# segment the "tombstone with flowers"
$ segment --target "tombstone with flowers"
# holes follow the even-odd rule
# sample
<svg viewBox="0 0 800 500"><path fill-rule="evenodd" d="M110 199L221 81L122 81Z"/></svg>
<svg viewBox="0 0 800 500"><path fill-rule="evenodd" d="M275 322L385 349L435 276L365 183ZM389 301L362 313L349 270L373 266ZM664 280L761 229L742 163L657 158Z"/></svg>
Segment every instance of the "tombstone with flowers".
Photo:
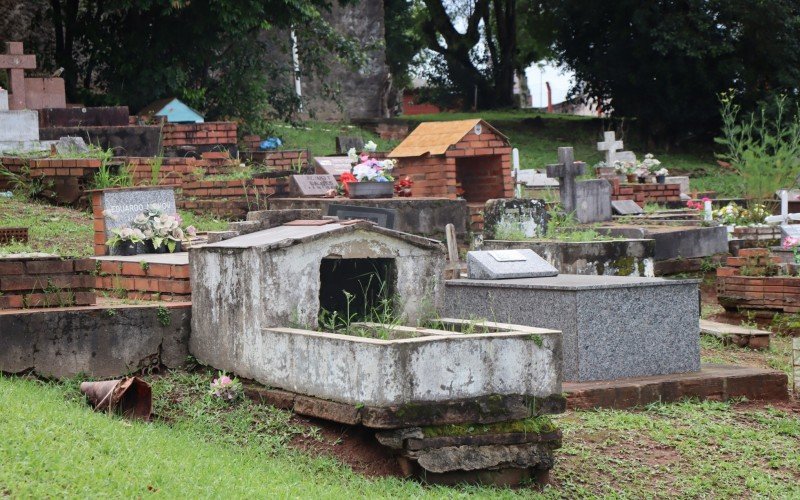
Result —
<svg viewBox="0 0 800 500"><path fill-rule="evenodd" d="M364 149L360 154L352 147L347 153L353 165L350 173L341 174L340 178L345 194L352 199L376 198L391 198L394 194L394 178L391 173L397 161L390 159L379 160L370 155L375 152L377 145L371 141L364 145Z"/></svg>
<svg viewBox="0 0 800 500"><path fill-rule="evenodd" d="M181 227L181 219L178 214L168 215L155 206L149 206L136 216L128 226L112 229L112 236L106 243L109 247L113 248L116 255L133 255L149 253L172 253L181 251L182 243L186 234L193 237L196 233L194 226L190 226L184 231Z"/></svg>

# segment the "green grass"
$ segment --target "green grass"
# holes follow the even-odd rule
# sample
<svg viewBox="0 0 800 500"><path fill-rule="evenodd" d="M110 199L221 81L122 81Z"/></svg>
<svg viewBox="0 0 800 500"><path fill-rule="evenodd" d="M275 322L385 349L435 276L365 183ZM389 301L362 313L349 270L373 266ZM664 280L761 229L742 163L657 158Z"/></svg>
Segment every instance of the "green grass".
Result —
<svg viewBox="0 0 800 500"><path fill-rule="evenodd" d="M160 418L153 423L128 422L115 417L91 412L77 391L78 379L56 384L0 375L0 460L7 466L0 468L0 494L12 497L139 497L152 493L181 498L349 497L406 498L510 497L543 498L578 498L592 496L637 497L733 497L766 496L783 498L800 496L800 419L790 411L769 407L714 402L657 404L633 411L576 411L552 418L565 434L553 473L554 485L538 493L530 489L511 490L483 487L433 487L394 478L365 479L334 459L323 456L311 456L292 447L291 439L302 436L311 441L325 439L312 424L298 423L289 412L243 400L231 406L207 396L212 371L177 372L145 377L153 385L154 411Z"/></svg>
<svg viewBox="0 0 800 500"><path fill-rule="evenodd" d="M335 140L337 136L344 136L361 137L366 142L373 140L378 146L377 151L389 151L400 141L389 141L381 139L375 134L351 125L335 123L308 121L298 126L281 123L272 124L275 128L275 134L282 139L284 143L281 149L310 149L312 156L327 156L336 154Z"/></svg>
<svg viewBox="0 0 800 500"><path fill-rule="evenodd" d="M184 228L193 225L199 231L222 231L227 230L229 221L206 215L199 215L189 211L179 210L178 212L182 219L182 224Z"/></svg>
<svg viewBox="0 0 800 500"><path fill-rule="evenodd" d="M28 227L29 242L25 244L0 245L0 254L31 252L42 252L55 254L67 257L93 256L93 231L91 215L87 212L61 207L55 207L43 202L33 202L17 196L13 198L0 198L0 227Z"/></svg>

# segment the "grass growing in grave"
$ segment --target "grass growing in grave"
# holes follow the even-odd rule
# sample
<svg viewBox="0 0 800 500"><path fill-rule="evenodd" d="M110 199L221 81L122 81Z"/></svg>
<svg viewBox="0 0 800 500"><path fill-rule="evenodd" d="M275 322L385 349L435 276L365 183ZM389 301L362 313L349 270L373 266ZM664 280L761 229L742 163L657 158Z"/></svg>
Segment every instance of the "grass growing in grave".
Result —
<svg viewBox="0 0 800 500"><path fill-rule="evenodd" d="M308 121L297 126L293 126L285 123L274 123L275 134L282 139L284 143L281 149L310 149L312 156L318 156L335 155L336 147L335 140L337 136L360 137L366 142L372 141L376 143L379 151L389 151L400 142L384 140L375 134L352 125L322 122Z"/></svg>
<svg viewBox="0 0 800 500"><path fill-rule="evenodd" d="M87 212L61 207L55 207L44 202L30 201L18 196L11 198L0 198L0 227L28 227L29 243L16 243L9 245L0 245L0 254L32 252L42 252L71 257L93 256L93 235L92 216Z"/></svg>
<svg viewBox="0 0 800 500"><path fill-rule="evenodd" d="M184 228L193 225L199 231L220 231L227 230L229 221L205 215L199 215L189 211L179 210L178 212L182 219L182 224Z"/></svg>
<svg viewBox="0 0 800 500"><path fill-rule="evenodd" d="M11 497L137 497L159 492L167 497L260 498L270 496L324 498L358 497L439 498L477 497L576 498L600 495L626 498L679 496L746 497L753 496L790 497L800 496L800 420L787 409L715 402L658 404L634 411L577 411L552 418L565 434L553 473L555 484L540 492L524 488L515 491L484 487L432 487L393 478L367 479L330 457L310 456L290 446L294 436L323 439L311 424L297 424L289 412L245 401L231 407L207 397L212 371L190 372L177 371L145 378L153 385L154 410L161 418L152 423L134 423L90 411L77 391L79 379L56 384L0 375L0 460L9 466L0 468L0 492Z"/></svg>
<svg viewBox="0 0 800 500"><path fill-rule="evenodd" d="M720 339L706 335L701 335L701 361L705 363L746 365L763 368L769 368L782 371L789 376L791 386L791 337L780 335L772 335L770 339L770 347L765 350L754 350L733 345L725 345Z"/></svg>

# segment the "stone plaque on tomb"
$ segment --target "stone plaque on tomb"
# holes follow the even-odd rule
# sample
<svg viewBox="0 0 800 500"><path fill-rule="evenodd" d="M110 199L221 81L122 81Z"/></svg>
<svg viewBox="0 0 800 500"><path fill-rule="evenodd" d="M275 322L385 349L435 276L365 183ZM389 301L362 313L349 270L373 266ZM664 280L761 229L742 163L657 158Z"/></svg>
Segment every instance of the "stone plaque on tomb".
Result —
<svg viewBox="0 0 800 500"><path fill-rule="evenodd" d="M612 193L612 188L611 183L604 179L595 179L593 180L586 180L577 182L575 192L576 201L575 216L580 223L589 223L607 221L612 219L611 197Z"/></svg>
<svg viewBox="0 0 800 500"><path fill-rule="evenodd" d="M619 215L634 215L643 214L644 210L633 200L612 200L611 204L613 211Z"/></svg>
<svg viewBox="0 0 800 500"><path fill-rule="evenodd" d="M514 250L470 251L467 255L467 261L468 275L470 279L489 280L520 278L549 277L558 275L558 270L530 249Z"/></svg>
<svg viewBox="0 0 800 500"><path fill-rule="evenodd" d="M637 164L637 157L633 151L619 151L615 153L616 161L627 163L632 163Z"/></svg>
<svg viewBox="0 0 800 500"><path fill-rule="evenodd" d="M544 200L530 199L494 199L486 202L484 210L484 240L501 239L513 239L543 237L546 231L547 221L549 217Z"/></svg>
<svg viewBox="0 0 800 500"><path fill-rule="evenodd" d="M359 137L337 136L336 139L336 147L337 153L346 154L351 148L355 148L356 152L361 152L365 144L363 139Z"/></svg>
<svg viewBox="0 0 800 500"><path fill-rule="evenodd" d="M523 184L527 187L558 187L559 184L558 180L547 177L546 173L541 173L533 169L518 170L516 180L518 184Z"/></svg>
<svg viewBox="0 0 800 500"><path fill-rule="evenodd" d="M396 210L389 209L349 205L333 204L328 205L328 216L335 216L342 220L361 219L370 221L376 223L378 226L393 230L395 226Z"/></svg>
<svg viewBox="0 0 800 500"><path fill-rule="evenodd" d="M333 156L329 157L315 157L314 162L318 173L332 175L337 178L344 173L349 173L352 167L352 163L349 157L345 156Z"/></svg>
<svg viewBox="0 0 800 500"><path fill-rule="evenodd" d="M329 191L338 189L338 184L333 175L327 174L321 175L292 175L290 178L290 195L297 197L304 197L325 196Z"/></svg>
<svg viewBox="0 0 800 500"><path fill-rule="evenodd" d="M781 239L788 237L796 238L800 238L800 224L783 224L779 227L781 227Z"/></svg>
<svg viewBox="0 0 800 500"><path fill-rule="evenodd" d="M132 220L140 213L149 207L154 206L168 215L173 215L177 212L173 187L148 187L146 188L133 188L111 189L103 191L102 202L106 237L110 237L112 228L130 227Z"/></svg>

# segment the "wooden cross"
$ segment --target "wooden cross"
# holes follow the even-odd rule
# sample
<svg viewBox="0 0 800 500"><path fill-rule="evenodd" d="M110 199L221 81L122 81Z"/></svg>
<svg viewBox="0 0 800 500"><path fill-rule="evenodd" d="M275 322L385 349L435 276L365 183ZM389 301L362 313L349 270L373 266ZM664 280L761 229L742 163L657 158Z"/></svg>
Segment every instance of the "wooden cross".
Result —
<svg viewBox="0 0 800 500"><path fill-rule="evenodd" d="M551 165L547 165L547 176L553 178L558 178L560 185L560 195L561 203L566 213L574 213L577 207L576 192L576 177L585 173L585 163L574 161L573 147L558 147L558 164Z"/></svg>
<svg viewBox="0 0 800 500"><path fill-rule="evenodd" d="M615 133L612 131L608 131L604 133L604 141L596 143L598 151L606 151L606 166L613 167L614 163L616 160L616 151L623 149L623 142L615 139Z"/></svg>
<svg viewBox="0 0 800 500"><path fill-rule="evenodd" d="M8 70L10 87L9 102L9 109L14 110L21 110L26 108L26 102L24 69L36 69L36 60L35 55L23 55L23 42L6 42L6 54L0 54L0 70L4 69Z"/></svg>

